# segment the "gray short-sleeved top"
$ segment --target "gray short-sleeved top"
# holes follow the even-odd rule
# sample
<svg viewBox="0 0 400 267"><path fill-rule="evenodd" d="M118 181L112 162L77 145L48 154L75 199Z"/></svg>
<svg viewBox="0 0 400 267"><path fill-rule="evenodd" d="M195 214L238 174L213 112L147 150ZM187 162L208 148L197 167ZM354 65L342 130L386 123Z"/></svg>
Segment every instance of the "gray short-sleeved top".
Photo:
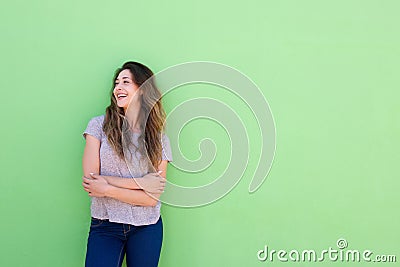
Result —
<svg viewBox="0 0 400 267"><path fill-rule="evenodd" d="M130 204L108 197L91 197L91 216L100 219L109 219L109 221L134 225L147 225L156 223L159 219L161 203L159 200L155 207L147 206L139 206ZM134 177L136 178L141 177L148 173L147 166L136 164L135 156L139 153L132 153L133 159L132 165L138 167L129 169L126 162L118 157L110 145L102 128L105 115L92 118L89 122L86 129L83 133L84 138L89 134L100 140L100 175L123 177L128 179ZM169 139L164 132L162 138L162 160L173 161ZM132 142L136 145L138 134L133 132Z"/></svg>

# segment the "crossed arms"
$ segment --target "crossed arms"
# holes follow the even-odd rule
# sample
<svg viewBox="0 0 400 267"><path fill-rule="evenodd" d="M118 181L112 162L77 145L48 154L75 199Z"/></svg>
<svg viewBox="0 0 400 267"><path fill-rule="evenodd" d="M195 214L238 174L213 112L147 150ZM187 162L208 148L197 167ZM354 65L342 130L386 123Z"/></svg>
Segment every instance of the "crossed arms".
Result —
<svg viewBox="0 0 400 267"><path fill-rule="evenodd" d="M88 193L89 196L98 197L109 197L131 204L143 206L155 206L158 202L160 196L164 190L166 181L167 163L169 162L163 159L157 169L158 173L150 173L140 178L124 178L112 176L105 176L99 175L100 169L100 141L96 138L88 134L86 136L86 143L83 155L82 163L84 176L82 177L84 190Z"/></svg>

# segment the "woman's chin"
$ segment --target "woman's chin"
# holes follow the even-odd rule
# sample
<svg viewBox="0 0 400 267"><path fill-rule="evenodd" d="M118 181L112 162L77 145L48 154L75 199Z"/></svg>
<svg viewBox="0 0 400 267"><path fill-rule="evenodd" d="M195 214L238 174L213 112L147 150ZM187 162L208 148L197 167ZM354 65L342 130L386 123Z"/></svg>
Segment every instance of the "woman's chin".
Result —
<svg viewBox="0 0 400 267"><path fill-rule="evenodd" d="M121 108L126 108L126 104L124 103L119 102L119 104L117 101L117 106Z"/></svg>

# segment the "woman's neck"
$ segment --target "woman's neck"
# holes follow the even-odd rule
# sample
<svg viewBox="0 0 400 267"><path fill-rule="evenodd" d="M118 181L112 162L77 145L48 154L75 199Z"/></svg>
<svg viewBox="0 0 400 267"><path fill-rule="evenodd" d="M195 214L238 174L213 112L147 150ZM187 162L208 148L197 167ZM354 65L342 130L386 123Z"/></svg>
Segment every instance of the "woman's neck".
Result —
<svg viewBox="0 0 400 267"><path fill-rule="evenodd" d="M126 110L125 111L125 115L127 119L132 131L135 132L139 132L141 131L141 127L139 119L140 112L141 110L140 105L132 105Z"/></svg>

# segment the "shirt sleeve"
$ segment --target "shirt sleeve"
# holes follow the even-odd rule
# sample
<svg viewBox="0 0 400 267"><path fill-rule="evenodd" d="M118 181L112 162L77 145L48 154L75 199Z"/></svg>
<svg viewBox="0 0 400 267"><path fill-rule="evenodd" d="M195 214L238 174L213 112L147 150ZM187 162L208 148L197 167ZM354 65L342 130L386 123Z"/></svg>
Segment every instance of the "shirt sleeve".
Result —
<svg viewBox="0 0 400 267"><path fill-rule="evenodd" d="M168 137L165 133L163 133L162 138L162 160L173 161L172 153L170 143L170 141Z"/></svg>
<svg viewBox="0 0 400 267"><path fill-rule="evenodd" d="M93 136L99 140L101 140L102 136L102 124L98 117L94 117L89 121L87 126L85 130L82 135L86 140L86 134L92 135Z"/></svg>

